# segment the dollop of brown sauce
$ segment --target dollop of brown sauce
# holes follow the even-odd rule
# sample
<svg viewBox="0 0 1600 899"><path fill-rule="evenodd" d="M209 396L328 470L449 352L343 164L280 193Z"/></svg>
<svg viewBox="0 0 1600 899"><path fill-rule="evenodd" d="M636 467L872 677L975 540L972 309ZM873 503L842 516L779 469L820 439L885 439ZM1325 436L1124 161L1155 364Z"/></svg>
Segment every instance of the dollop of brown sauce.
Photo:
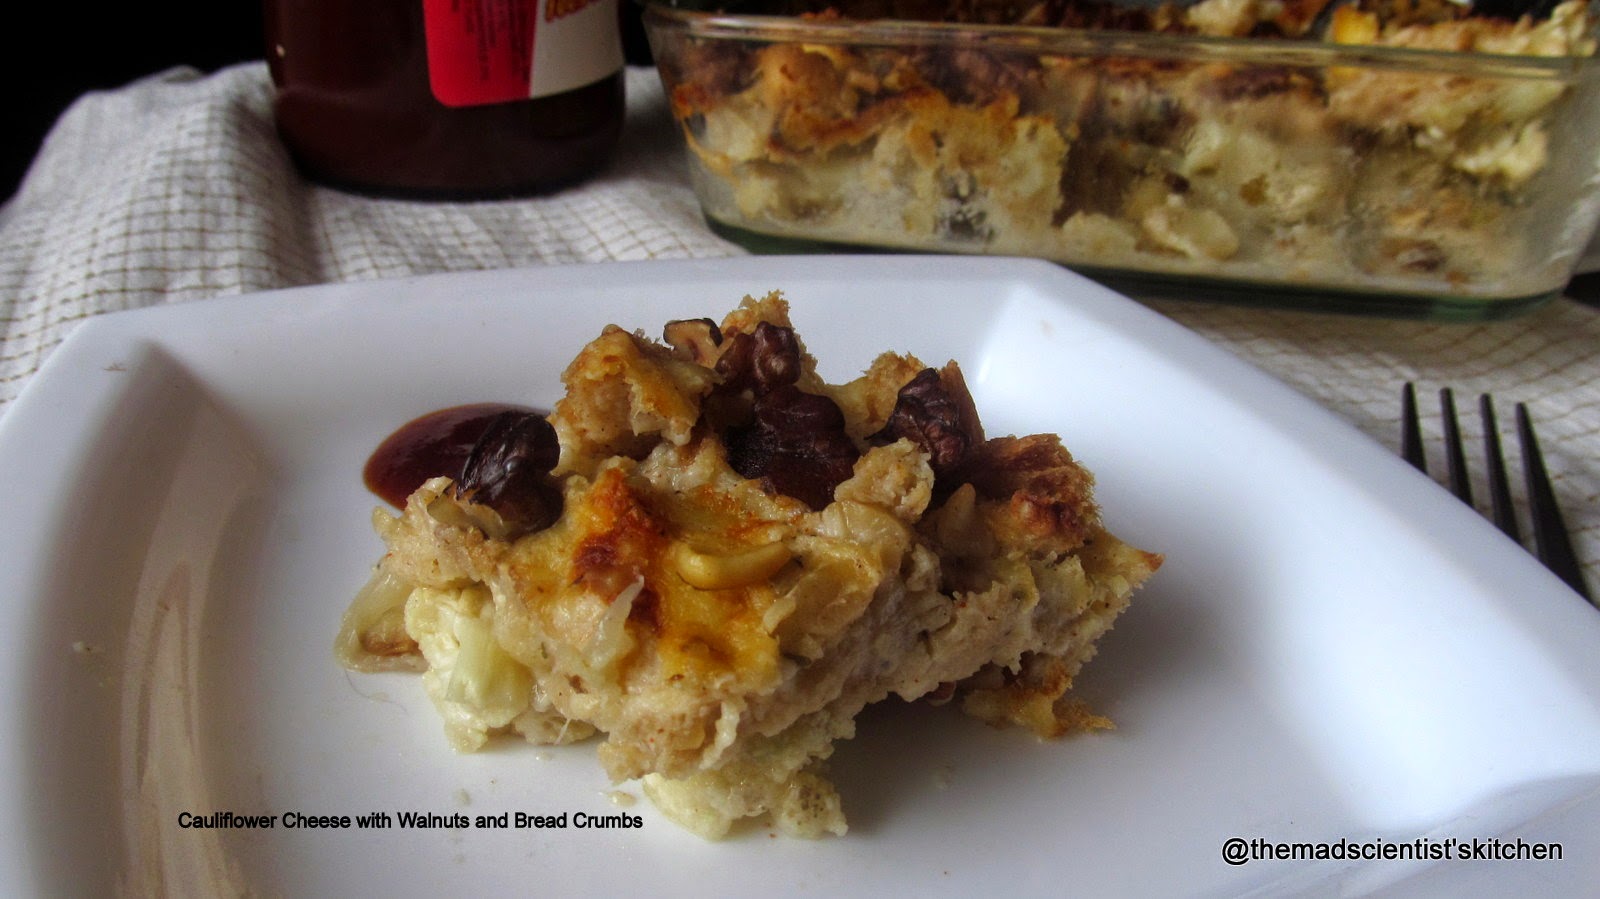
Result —
<svg viewBox="0 0 1600 899"><path fill-rule="evenodd" d="M425 414L403 425L383 440L369 458L363 469L363 480L368 489L391 505L402 509L410 494L432 477L446 476L459 479L468 456L493 421L504 412L530 412L543 415L548 413L531 407L504 403L472 403L446 408Z"/></svg>

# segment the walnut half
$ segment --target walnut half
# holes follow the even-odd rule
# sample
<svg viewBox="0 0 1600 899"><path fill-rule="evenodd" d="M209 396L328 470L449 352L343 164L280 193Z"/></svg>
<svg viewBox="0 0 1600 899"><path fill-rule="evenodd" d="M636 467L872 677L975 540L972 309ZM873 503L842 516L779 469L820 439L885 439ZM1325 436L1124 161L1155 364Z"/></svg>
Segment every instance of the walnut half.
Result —
<svg viewBox="0 0 1600 899"><path fill-rule="evenodd" d="M972 453L984 440L983 431L974 404L958 366L952 361L942 372L929 368L921 371L899 390L895 406L883 428L867 438L870 445L885 445L899 439L910 439L927 453L936 478L936 494L946 496L962 483Z"/></svg>

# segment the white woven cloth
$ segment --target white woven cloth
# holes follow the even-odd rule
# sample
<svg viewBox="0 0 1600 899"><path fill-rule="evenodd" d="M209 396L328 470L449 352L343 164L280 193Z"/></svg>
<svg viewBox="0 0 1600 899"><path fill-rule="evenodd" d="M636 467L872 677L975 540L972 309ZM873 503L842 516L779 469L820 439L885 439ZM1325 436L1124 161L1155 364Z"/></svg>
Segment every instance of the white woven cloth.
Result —
<svg viewBox="0 0 1600 899"><path fill-rule="evenodd" d="M550 197L459 205L361 198L308 184L295 171L273 130L267 69L256 62L205 76L189 70L172 70L111 92L86 95L62 116L16 196L0 212L0 416L53 348L82 320L103 312L298 285L566 262L733 255L744 252L708 231L698 211L655 74L649 69L630 69L628 116L620 153L600 177ZM1188 303L1154 302L1156 308L1301 390L1392 447L1398 447L1400 385L1411 379L1425 391L1453 384L1464 398L1491 390L1507 409L1512 401L1529 401L1556 485L1592 585L1600 580L1600 311L1566 300L1508 322L1473 326L1402 322ZM1475 416L1467 416L1466 433L1475 438Z"/></svg>

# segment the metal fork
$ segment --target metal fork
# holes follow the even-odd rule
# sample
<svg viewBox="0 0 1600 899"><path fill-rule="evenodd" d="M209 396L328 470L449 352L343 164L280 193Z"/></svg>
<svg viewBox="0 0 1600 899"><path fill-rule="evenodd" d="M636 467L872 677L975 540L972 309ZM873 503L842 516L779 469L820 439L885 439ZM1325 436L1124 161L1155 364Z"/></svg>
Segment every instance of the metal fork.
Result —
<svg viewBox="0 0 1600 899"><path fill-rule="evenodd" d="M1584 598L1597 605L1586 584L1554 494L1526 405L1518 402L1514 411L1534 540L1534 555ZM1483 423L1485 464L1487 469L1491 520L1514 541L1522 543L1515 512L1492 399L1487 393L1479 396L1479 410ZM1453 390L1447 387L1439 391L1449 487L1468 507L1474 507ZM1415 387L1407 382L1402 391L1402 456L1420 471L1427 472Z"/></svg>

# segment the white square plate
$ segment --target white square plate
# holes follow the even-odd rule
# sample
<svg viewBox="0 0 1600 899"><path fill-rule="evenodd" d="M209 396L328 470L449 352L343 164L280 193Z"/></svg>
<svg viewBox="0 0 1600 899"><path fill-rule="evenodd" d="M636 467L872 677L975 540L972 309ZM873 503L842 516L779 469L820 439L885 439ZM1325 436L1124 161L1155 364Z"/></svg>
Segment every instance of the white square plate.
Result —
<svg viewBox="0 0 1600 899"><path fill-rule="evenodd" d="M6 603L0 657L11 698L0 721L0 773L12 787L0 810L0 879L26 894L107 895L115 888L302 896L545 893L975 895L992 892L1212 894L1594 884L1600 870L1600 615L1490 526L1349 425L1158 315L1052 265L1008 260L878 256L593 265L326 286L108 315L78 328L0 422L0 595ZM899 706L872 711L832 765L853 826L847 838L791 842L757 829L724 843L704 843L662 820L646 801L621 809L590 748L502 744L481 754L453 755L415 676L346 674L330 651L341 613L379 553L360 467L386 433L421 412L475 400L552 404L564 363L608 322L656 334L668 319L723 314L741 295L784 290L799 330L831 381L852 377L885 348L962 363L990 433L1055 431L1093 472L1111 529L1168 560L1080 679L1080 691L1119 728L1051 743L984 727L946 710ZM568 815L567 829L287 827L296 817L399 813ZM1447 860L1222 860L1226 839L1288 844L1451 846ZM1472 839L1564 844L1562 861L1459 861ZM186 828L189 816L276 816L273 828ZM643 819L638 830L576 828L577 818L627 812Z"/></svg>

